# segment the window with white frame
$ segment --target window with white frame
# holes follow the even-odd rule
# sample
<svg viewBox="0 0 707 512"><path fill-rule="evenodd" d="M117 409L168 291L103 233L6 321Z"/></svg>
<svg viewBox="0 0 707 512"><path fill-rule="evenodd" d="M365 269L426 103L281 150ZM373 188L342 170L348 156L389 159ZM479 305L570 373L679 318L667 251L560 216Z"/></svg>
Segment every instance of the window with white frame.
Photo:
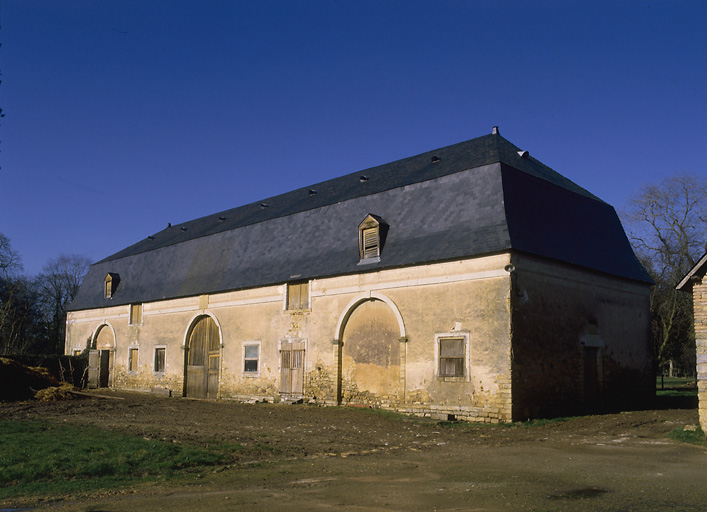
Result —
<svg viewBox="0 0 707 512"><path fill-rule="evenodd" d="M155 347L154 356L154 373L164 373L166 369L166 347L162 346L158 346L160 347Z"/></svg>
<svg viewBox="0 0 707 512"><path fill-rule="evenodd" d="M261 343L257 340L252 342L244 342L243 347L243 371L246 376L258 376L260 373L260 357Z"/></svg>
<svg viewBox="0 0 707 512"><path fill-rule="evenodd" d="M452 332L450 333L443 333L435 335L435 374L441 380L460 381L458 380L469 381L469 334L464 332Z"/></svg>

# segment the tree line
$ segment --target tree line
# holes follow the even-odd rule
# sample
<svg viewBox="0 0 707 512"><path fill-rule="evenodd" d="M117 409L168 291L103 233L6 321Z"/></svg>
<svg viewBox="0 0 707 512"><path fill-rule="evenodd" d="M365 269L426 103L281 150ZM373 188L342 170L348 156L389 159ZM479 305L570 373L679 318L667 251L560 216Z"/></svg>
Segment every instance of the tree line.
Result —
<svg viewBox="0 0 707 512"><path fill-rule="evenodd" d="M80 255L61 255L48 261L39 274L32 277L23 274L23 267L20 255L13 249L10 240L0 232L0 355L49 354L63 354L66 322L66 308L75 296L88 269L90 262L88 258Z"/></svg>
<svg viewBox="0 0 707 512"><path fill-rule="evenodd" d="M676 290L675 286L688 273L707 250L707 180L692 174L678 174L664 179L658 183L647 185L631 199L622 217L630 240L638 258L655 282L651 290L650 302L651 334L657 371L662 374L674 369L684 375L694 375L696 357L692 299L689 294Z"/></svg>
<svg viewBox="0 0 707 512"><path fill-rule="evenodd" d="M675 290L675 286L706 251L707 231L707 180L690 174L680 174L665 178L661 182L647 185L631 198L626 209L621 215L627 234L637 256L654 281L650 298L651 336L657 372L664 372L668 367L677 369L684 374L694 374L695 362L695 343L691 297L687 294ZM32 277L23 276L21 258L13 249L8 238L0 232L0 354L24 354L63 353L66 321L66 308L77 292L90 264L87 257L76 255L61 255L49 261L38 276Z"/></svg>

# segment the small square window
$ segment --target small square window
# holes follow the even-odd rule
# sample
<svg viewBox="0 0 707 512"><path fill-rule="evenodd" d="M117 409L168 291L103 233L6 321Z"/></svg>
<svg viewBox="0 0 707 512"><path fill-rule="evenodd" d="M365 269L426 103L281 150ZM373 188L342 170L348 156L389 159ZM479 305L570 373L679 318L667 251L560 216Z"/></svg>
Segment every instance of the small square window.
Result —
<svg viewBox="0 0 707 512"><path fill-rule="evenodd" d="M129 351L129 372L137 372L138 370L138 349L136 348L130 348Z"/></svg>
<svg viewBox="0 0 707 512"><path fill-rule="evenodd" d="M129 325L137 325L142 324L142 312L143 308L142 304L132 304L130 307L130 314Z"/></svg>
<svg viewBox="0 0 707 512"><path fill-rule="evenodd" d="M288 283L287 288L287 310L302 310L309 309L309 281L304 282L294 283Z"/></svg>
<svg viewBox="0 0 707 512"><path fill-rule="evenodd" d="M154 367L154 373L165 373L165 364L166 348L162 347L155 348Z"/></svg>
<svg viewBox="0 0 707 512"><path fill-rule="evenodd" d="M257 374L259 371L259 366L260 344L244 344L243 348L244 360L244 373Z"/></svg>

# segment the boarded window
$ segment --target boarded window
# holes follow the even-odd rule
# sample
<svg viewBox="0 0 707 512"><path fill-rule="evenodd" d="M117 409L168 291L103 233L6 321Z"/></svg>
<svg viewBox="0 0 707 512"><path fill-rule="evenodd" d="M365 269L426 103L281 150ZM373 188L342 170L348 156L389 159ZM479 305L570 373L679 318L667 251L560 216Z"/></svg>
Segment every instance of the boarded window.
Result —
<svg viewBox="0 0 707 512"><path fill-rule="evenodd" d="M132 372L137 372L138 370L138 349L136 348L130 348L129 351L129 371Z"/></svg>
<svg viewBox="0 0 707 512"><path fill-rule="evenodd" d="M258 372L259 362L259 351L260 347L256 343L251 345L244 345L244 372L253 373Z"/></svg>
<svg viewBox="0 0 707 512"><path fill-rule="evenodd" d="M142 304L132 304L130 307L130 319L129 323L132 325L142 324Z"/></svg>
<svg viewBox="0 0 707 512"><path fill-rule="evenodd" d="M165 362L166 348L161 347L159 348L155 348L154 369L155 373L163 373L165 370Z"/></svg>
<svg viewBox="0 0 707 512"><path fill-rule="evenodd" d="M287 290L287 310L300 310L309 309L309 282L301 282L299 283L288 283Z"/></svg>
<svg viewBox="0 0 707 512"><path fill-rule="evenodd" d="M465 364L465 342L464 338L441 338L439 341L439 371L438 375L441 377L463 377Z"/></svg>

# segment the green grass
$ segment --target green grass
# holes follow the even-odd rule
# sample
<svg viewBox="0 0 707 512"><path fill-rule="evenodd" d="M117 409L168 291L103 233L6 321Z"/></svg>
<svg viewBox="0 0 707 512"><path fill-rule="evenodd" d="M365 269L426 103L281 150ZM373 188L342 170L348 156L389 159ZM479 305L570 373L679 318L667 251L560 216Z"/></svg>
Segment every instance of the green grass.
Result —
<svg viewBox="0 0 707 512"><path fill-rule="evenodd" d="M694 377L664 377L661 382L661 377L657 377L656 382L656 397L696 397L698 393L696 381Z"/></svg>
<svg viewBox="0 0 707 512"><path fill-rule="evenodd" d="M705 434L699 426L695 428L678 427L668 432L668 438L681 442L693 444L701 446L707 446L707 439Z"/></svg>
<svg viewBox="0 0 707 512"><path fill-rule="evenodd" d="M239 445L217 447L206 449L124 435L89 427L69 425L46 421L20 422L0 421L0 499L39 494L51 496L72 495L103 489L127 486L146 478L154 480L182 476L199 471L206 467L224 463L228 453L240 451Z"/></svg>

